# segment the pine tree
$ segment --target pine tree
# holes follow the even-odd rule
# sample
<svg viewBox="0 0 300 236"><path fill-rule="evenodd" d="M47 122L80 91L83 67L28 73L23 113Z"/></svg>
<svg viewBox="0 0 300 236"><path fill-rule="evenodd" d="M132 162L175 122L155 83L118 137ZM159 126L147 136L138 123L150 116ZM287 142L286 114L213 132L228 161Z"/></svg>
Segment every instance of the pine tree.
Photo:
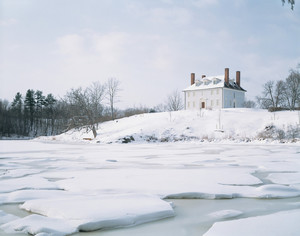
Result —
<svg viewBox="0 0 300 236"><path fill-rule="evenodd" d="M43 112L43 108L45 104L45 96L43 96L43 92L39 90L37 90L34 95L35 95L35 108L36 116L39 118L41 118L43 114L42 114Z"/></svg>
<svg viewBox="0 0 300 236"><path fill-rule="evenodd" d="M11 104L13 110L16 111L17 114L19 118L21 118L23 105L23 101L22 96L20 92L18 92L15 96L14 101L13 99L12 106Z"/></svg>
<svg viewBox="0 0 300 236"><path fill-rule="evenodd" d="M28 89L26 93L24 104L25 117L26 121L28 118L30 121L30 130L32 130L34 122L35 105L34 90L32 90Z"/></svg>
<svg viewBox="0 0 300 236"><path fill-rule="evenodd" d="M15 128L14 133L24 135L25 129L24 131L23 113L23 100L22 96L20 92L19 92L16 94L11 106L12 116L13 116L12 119L13 119L15 123L14 128Z"/></svg>
<svg viewBox="0 0 300 236"><path fill-rule="evenodd" d="M52 136L54 134L55 118L55 105L57 101L51 93L50 94L49 93L45 99L45 115L47 119L47 120L50 119L51 132ZM47 128L48 126L48 122L47 123Z"/></svg>

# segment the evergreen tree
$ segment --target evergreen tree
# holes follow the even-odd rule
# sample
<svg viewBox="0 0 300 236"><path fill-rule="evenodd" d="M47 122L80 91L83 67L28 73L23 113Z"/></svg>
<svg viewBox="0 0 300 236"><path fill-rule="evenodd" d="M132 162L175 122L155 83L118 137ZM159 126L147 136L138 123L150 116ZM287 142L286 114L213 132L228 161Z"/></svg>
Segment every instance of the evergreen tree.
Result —
<svg viewBox="0 0 300 236"><path fill-rule="evenodd" d="M49 117L47 118L52 117L54 111L54 107L57 101L51 93L50 94L49 93L45 99L44 106L45 104L46 112L46 116Z"/></svg>
<svg viewBox="0 0 300 236"><path fill-rule="evenodd" d="M25 131L24 129L23 112L23 100L22 96L20 92L19 92L16 94L11 106L12 117L11 117L13 120L15 130L14 131L15 134L19 134L24 135Z"/></svg>
<svg viewBox="0 0 300 236"><path fill-rule="evenodd" d="M16 94L11 106L12 108L17 114L19 118L23 118L21 117L22 115L23 101L22 96L20 92L19 92Z"/></svg>
<svg viewBox="0 0 300 236"><path fill-rule="evenodd" d="M45 108L45 115L47 119L48 120L46 121L50 120L51 131L48 132L52 135L53 133L54 135L55 125L55 121L57 113L55 116L55 106L57 101L51 93L50 94L49 93L45 99L45 104L44 102ZM47 129L48 131L48 125L49 125L47 121Z"/></svg>
<svg viewBox="0 0 300 236"><path fill-rule="evenodd" d="M35 112L36 112L35 116L39 118L41 118L43 114L42 115L43 111L43 107L45 104L45 96L43 96L43 92L39 90L37 90L34 95L35 95Z"/></svg>
<svg viewBox="0 0 300 236"><path fill-rule="evenodd" d="M32 131L34 121L35 105L35 103L34 90L32 90L28 89L26 93L24 104L25 116L26 121L28 118L30 121L30 128Z"/></svg>

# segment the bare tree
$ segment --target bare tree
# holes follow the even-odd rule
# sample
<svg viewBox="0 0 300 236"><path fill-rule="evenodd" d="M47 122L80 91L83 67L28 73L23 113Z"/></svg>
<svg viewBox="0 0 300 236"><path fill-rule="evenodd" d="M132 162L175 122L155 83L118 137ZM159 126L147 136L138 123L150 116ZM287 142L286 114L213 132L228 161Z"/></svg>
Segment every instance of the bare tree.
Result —
<svg viewBox="0 0 300 236"><path fill-rule="evenodd" d="M168 95L166 104L168 112L169 111L177 111L183 109L183 104L181 96L179 91L177 90L174 91L170 94Z"/></svg>
<svg viewBox="0 0 300 236"><path fill-rule="evenodd" d="M93 84L85 89L80 87L77 89L73 89L67 93L66 97L67 103L71 104L71 111L69 111L72 115L72 122L69 128L77 127L79 126L88 125L89 129L91 129L95 138L97 135L96 128L95 126L98 120L101 115L102 110L102 106L101 102L103 101L105 93L105 86L100 84L99 82L94 82Z"/></svg>
<svg viewBox="0 0 300 236"><path fill-rule="evenodd" d="M117 97L118 99L118 94L120 91L120 81L115 78L109 78L107 82L107 91L109 102L111 114L111 118L114 119L115 117L115 111L114 106L117 101L118 103Z"/></svg>
<svg viewBox="0 0 300 236"><path fill-rule="evenodd" d="M270 81L266 82L263 86L263 96L261 97L257 97L257 102L260 104L261 108L271 108L276 109L282 105L283 105L284 101L284 97L285 85L284 81L280 80L281 81L277 81L276 86L274 81Z"/></svg>
<svg viewBox="0 0 300 236"><path fill-rule="evenodd" d="M254 101L250 100L245 100L244 105L245 108L255 108L256 107L256 103Z"/></svg>
<svg viewBox="0 0 300 236"><path fill-rule="evenodd" d="M94 82L86 89L86 93L89 98L91 105L92 113L96 122L98 121L98 118L102 116L103 109L103 101L105 97L106 89L106 85L103 85L99 82Z"/></svg>
<svg viewBox="0 0 300 236"><path fill-rule="evenodd" d="M288 107L292 110L294 110L296 108L296 104L300 105L300 75L299 71L293 70L292 71L291 69L290 74L286 80L285 85L285 90L284 94Z"/></svg>

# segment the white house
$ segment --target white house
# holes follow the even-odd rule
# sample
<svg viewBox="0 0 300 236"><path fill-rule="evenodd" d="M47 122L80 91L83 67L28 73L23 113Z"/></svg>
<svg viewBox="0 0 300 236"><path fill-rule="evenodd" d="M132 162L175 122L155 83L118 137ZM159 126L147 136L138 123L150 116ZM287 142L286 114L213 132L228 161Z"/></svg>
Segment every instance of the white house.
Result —
<svg viewBox="0 0 300 236"><path fill-rule="evenodd" d="M190 110L204 108L235 108L244 107L245 95L246 90L241 87L241 82L240 71L236 71L236 80L230 79L229 76L229 68L225 68L225 75L207 77L202 74L202 78L195 80L195 75L193 72L191 75L191 85L187 88L183 90L184 94L184 99L185 109Z"/></svg>

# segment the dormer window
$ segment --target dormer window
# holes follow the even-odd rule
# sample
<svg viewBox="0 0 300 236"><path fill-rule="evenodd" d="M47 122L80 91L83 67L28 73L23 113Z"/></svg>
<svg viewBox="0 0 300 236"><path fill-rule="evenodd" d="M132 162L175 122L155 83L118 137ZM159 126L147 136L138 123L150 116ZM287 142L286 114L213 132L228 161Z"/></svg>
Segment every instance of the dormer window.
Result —
<svg viewBox="0 0 300 236"><path fill-rule="evenodd" d="M221 80L217 78L213 78L213 84L218 84Z"/></svg>
<svg viewBox="0 0 300 236"><path fill-rule="evenodd" d="M210 82L210 80L206 79L202 80L204 81L204 85L208 85Z"/></svg>
<svg viewBox="0 0 300 236"><path fill-rule="evenodd" d="M197 80L196 79L196 84L195 82L196 86L199 86L203 83L201 81Z"/></svg>

